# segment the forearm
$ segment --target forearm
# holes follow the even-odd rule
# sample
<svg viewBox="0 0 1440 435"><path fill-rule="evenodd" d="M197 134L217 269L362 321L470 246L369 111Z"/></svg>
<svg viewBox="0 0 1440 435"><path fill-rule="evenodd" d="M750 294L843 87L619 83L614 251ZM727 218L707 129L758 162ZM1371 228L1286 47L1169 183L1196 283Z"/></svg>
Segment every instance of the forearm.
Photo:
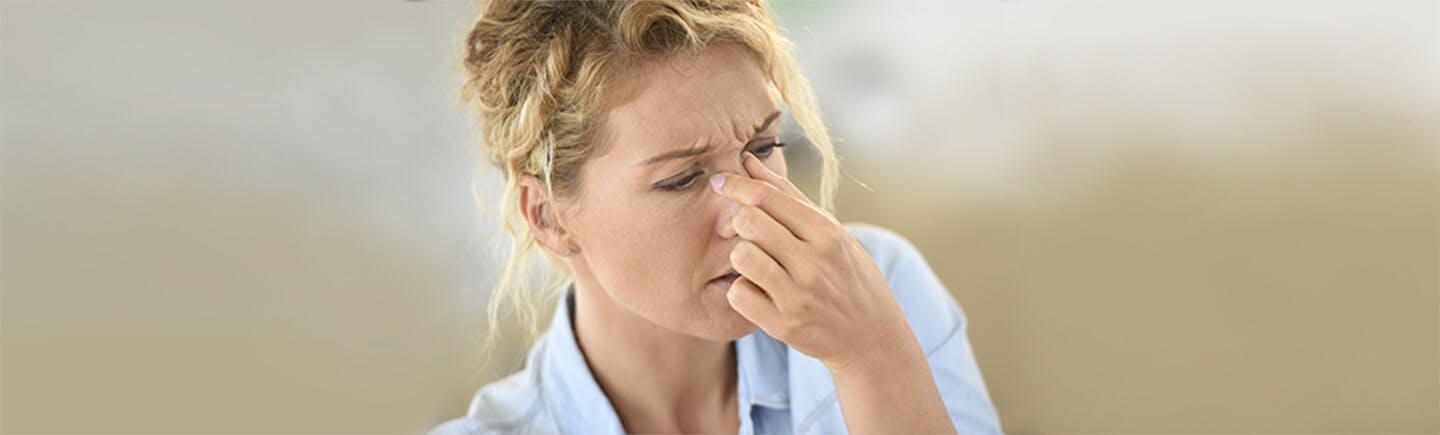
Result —
<svg viewBox="0 0 1440 435"><path fill-rule="evenodd" d="M846 427L850 433L956 433L937 388L929 364L916 341L879 360L853 364L848 367L831 369Z"/></svg>

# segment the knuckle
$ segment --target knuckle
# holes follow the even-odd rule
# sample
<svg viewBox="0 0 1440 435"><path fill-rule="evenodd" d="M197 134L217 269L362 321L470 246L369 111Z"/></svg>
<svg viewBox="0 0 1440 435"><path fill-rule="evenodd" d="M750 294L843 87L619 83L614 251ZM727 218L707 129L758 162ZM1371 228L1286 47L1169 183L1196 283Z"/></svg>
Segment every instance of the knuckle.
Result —
<svg viewBox="0 0 1440 435"><path fill-rule="evenodd" d="M730 224L736 233L743 235L749 235L750 225L750 219L738 213L731 218Z"/></svg>
<svg viewBox="0 0 1440 435"><path fill-rule="evenodd" d="M814 303L808 298L797 298L793 303L792 309L797 316L806 316L814 311Z"/></svg>
<svg viewBox="0 0 1440 435"><path fill-rule="evenodd" d="M739 208L732 219L732 226L738 231L749 235L748 230L753 229L752 225L754 222L755 217L752 211L753 207L749 206L744 206Z"/></svg>
<svg viewBox="0 0 1440 435"><path fill-rule="evenodd" d="M807 205L818 214L822 216L824 220L825 220L837 227L841 227L842 225L836 217L832 213L817 206L813 205Z"/></svg>
<svg viewBox="0 0 1440 435"><path fill-rule="evenodd" d="M737 209L736 213L736 217L743 217L746 219L753 219L756 215L756 213L760 210L756 207L751 205L743 205Z"/></svg>
<svg viewBox="0 0 1440 435"><path fill-rule="evenodd" d="M755 196L755 205L767 204L774 200L777 190L771 186L762 184L757 186L757 190Z"/></svg>
<svg viewBox="0 0 1440 435"><path fill-rule="evenodd" d="M788 270L782 265L777 261L772 259L769 262L769 272L776 277L784 277L788 275ZM766 258L769 258L768 253Z"/></svg>
<svg viewBox="0 0 1440 435"><path fill-rule="evenodd" d="M816 237L810 242L819 250L821 255L829 255L836 247L834 235L826 233Z"/></svg>
<svg viewBox="0 0 1440 435"><path fill-rule="evenodd" d="M740 241L731 253L731 258L732 262L739 263L751 264L759 260L759 255L761 252L757 246L748 241Z"/></svg>

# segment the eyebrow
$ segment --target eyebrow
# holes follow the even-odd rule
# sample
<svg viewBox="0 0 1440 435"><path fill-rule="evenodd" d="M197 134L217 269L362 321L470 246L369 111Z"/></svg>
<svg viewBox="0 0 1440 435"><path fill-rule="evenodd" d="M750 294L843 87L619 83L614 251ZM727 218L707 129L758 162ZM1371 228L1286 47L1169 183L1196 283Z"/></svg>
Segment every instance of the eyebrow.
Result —
<svg viewBox="0 0 1440 435"><path fill-rule="evenodd" d="M649 165L660 162L670 160L694 156L706 153L714 149L714 145L705 145L703 146L666 152L643 161L636 166ZM775 111L770 114L764 119L760 125L755 128L755 134L765 130L781 115L781 111Z"/></svg>

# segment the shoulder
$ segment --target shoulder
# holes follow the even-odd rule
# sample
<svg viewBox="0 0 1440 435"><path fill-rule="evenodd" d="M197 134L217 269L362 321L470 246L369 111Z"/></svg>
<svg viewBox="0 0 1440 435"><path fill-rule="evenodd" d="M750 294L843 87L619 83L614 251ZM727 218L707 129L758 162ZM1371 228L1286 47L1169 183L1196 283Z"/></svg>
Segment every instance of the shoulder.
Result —
<svg viewBox="0 0 1440 435"><path fill-rule="evenodd" d="M842 224L854 238L866 249L881 268L883 272L888 272L887 266L893 267L899 263L919 260L923 261L914 245L905 237L887 228L872 224L860 222L851 222Z"/></svg>
<svg viewBox="0 0 1440 435"><path fill-rule="evenodd" d="M543 405L543 398L531 367L527 368L480 388L472 398L465 416L444 422L429 431L428 435L460 435L525 432L531 433L548 431L544 425L547 411Z"/></svg>
<svg viewBox="0 0 1440 435"><path fill-rule="evenodd" d="M909 239L890 229L868 223L853 222L842 224L867 251L883 274L910 324L927 353L939 347L957 332L963 331L966 322L964 314L958 303L935 273L927 260Z"/></svg>

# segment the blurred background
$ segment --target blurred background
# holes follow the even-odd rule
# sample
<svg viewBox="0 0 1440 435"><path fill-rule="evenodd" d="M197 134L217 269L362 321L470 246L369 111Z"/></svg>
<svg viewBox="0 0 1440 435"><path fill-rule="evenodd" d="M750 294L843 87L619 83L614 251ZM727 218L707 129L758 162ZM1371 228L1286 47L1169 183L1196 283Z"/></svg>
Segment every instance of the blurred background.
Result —
<svg viewBox="0 0 1440 435"><path fill-rule="evenodd" d="M892 228L915 242L968 314L972 344L1006 431L1020 433L1440 433L1440 36L1440 1L920 1L780 2L775 7L818 94L850 178L839 193L838 216ZM512 341L490 356L477 354L485 323L483 307L497 270L496 221L474 203L499 199L500 175L476 162L476 135L457 98L459 41L477 6L464 1L268 2L14 1L0 1L0 384L0 433L412 433L461 414L475 389L516 369L525 348ZM814 158L791 146L795 181L814 186Z"/></svg>

